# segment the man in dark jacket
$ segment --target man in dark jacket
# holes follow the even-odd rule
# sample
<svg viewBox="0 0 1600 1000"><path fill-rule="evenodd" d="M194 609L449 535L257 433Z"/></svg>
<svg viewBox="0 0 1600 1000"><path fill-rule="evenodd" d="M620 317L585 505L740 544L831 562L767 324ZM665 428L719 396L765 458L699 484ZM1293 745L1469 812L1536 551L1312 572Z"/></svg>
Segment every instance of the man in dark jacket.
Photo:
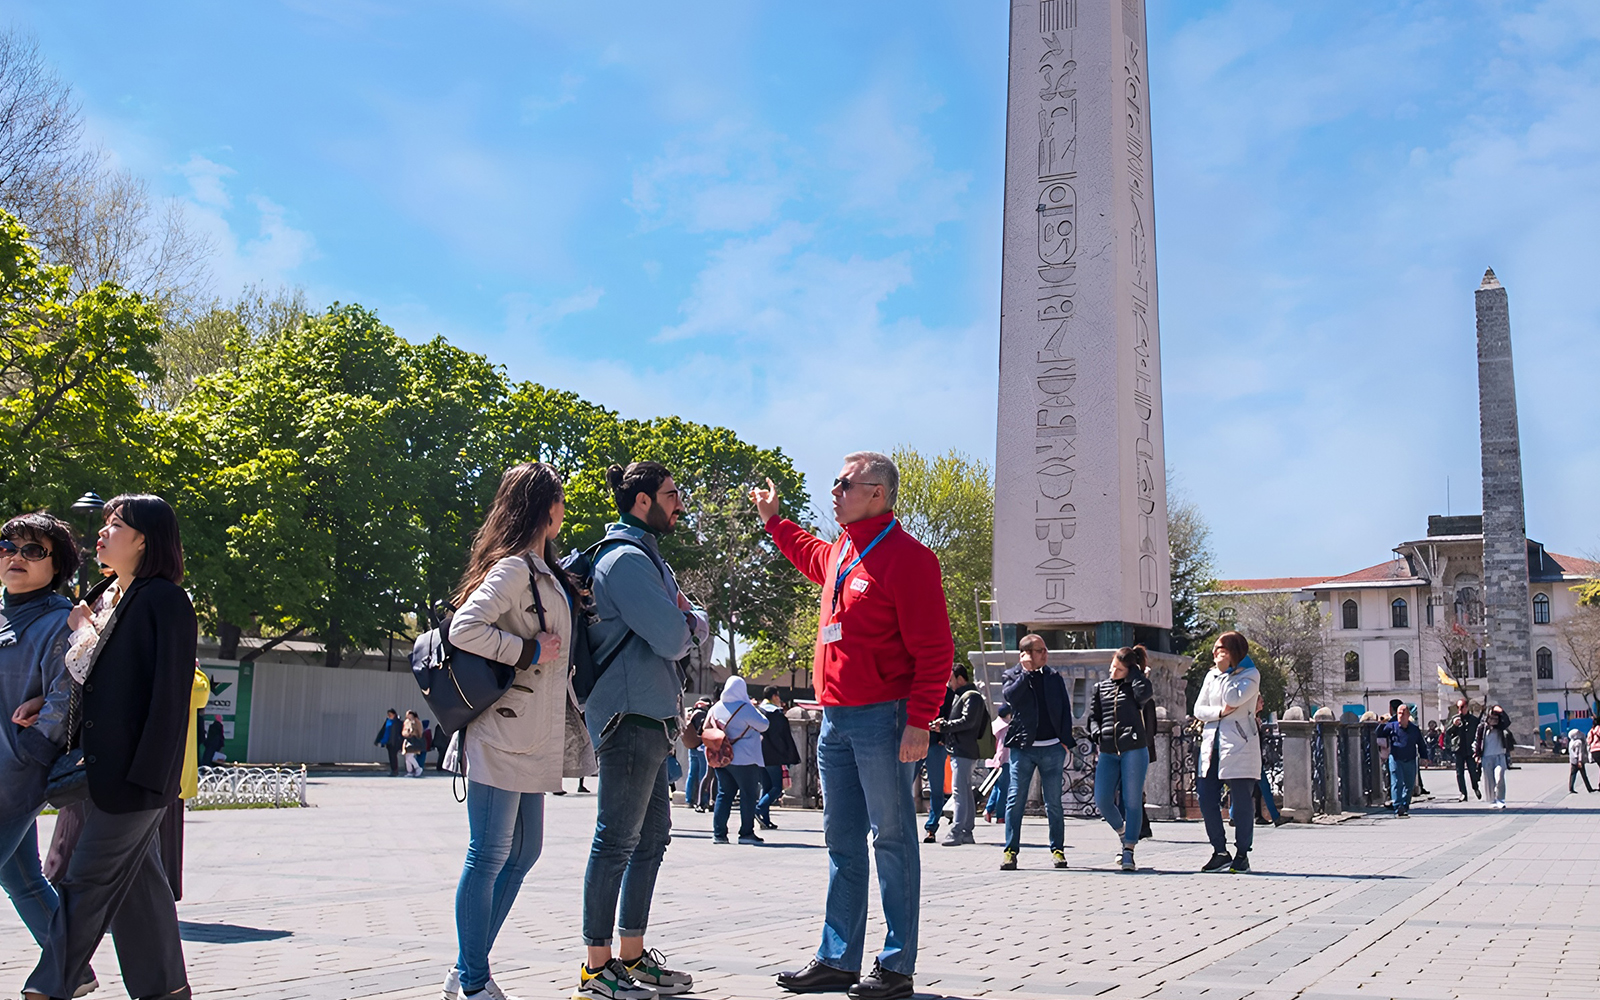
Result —
<svg viewBox="0 0 1600 1000"><path fill-rule="evenodd" d="M1072 740L1072 713L1070 699L1063 679L1047 665L1048 653L1044 638L1030 633L1019 642L1020 662L1003 676L1003 696L1014 712L1005 743L1010 749L1010 793L1007 806L1006 841L1001 870L1016 870L1020 844L1023 813L1034 772L1038 771L1049 828L1050 846L1055 868L1065 868L1062 786L1067 749Z"/></svg>
<svg viewBox="0 0 1600 1000"><path fill-rule="evenodd" d="M784 766L800 763L800 755L794 739L780 690L775 686L767 686L764 692L764 700L757 706L768 719L768 727L762 734L764 768L762 773L763 793L757 803L756 810L757 820L764 829L776 829L770 814L771 805L782 796Z"/></svg>
<svg viewBox="0 0 1600 1000"><path fill-rule="evenodd" d="M1418 755L1432 757L1422 732L1411 719L1409 705L1401 704L1396 708L1394 719L1378 726L1375 736L1388 740L1389 748L1388 766L1390 774L1391 797L1397 817L1407 817L1418 766Z"/></svg>
<svg viewBox="0 0 1600 1000"><path fill-rule="evenodd" d="M978 747L980 734L988 726L988 711L982 695L971 682L969 668L958 664L953 668L948 687L952 697L944 714L933 722L932 728L948 751L952 767L952 797L955 803L953 826L942 843L944 847L974 843L975 805L972 789L972 778L980 755Z"/></svg>
<svg viewBox="0 0 1600 1000"><path fill-rule="evenodd" d="M202 745L205 752L200 762L203 766L211 766L215 764L217 755L223 748L226 742L225 729L220 715L214 715L212 721L206 730Z"/></svg>
<svg viewBox="0 0 1600 1000"><path fill-rule="evenodd" d="M403 726L395 709L391 708L387 712L387 716L373 744L385 747L388 756L391 777L399 776L399 755L403 740L402 732Z"/></svg>
<svg viewBox="0 0 1600 1000"><path fill-rule="evenodd" d="M1465 697L1457 701L1457 713L1448 726L1445 735L1445 749L1454 757L1460 801L1468 801L1466 776L1470 775L1472 791L1477 798L1482 799L1480 787L1480 764L1474 753L1474 746L1480 722L1479 718L1470 712L1470 703Z"/></svg>

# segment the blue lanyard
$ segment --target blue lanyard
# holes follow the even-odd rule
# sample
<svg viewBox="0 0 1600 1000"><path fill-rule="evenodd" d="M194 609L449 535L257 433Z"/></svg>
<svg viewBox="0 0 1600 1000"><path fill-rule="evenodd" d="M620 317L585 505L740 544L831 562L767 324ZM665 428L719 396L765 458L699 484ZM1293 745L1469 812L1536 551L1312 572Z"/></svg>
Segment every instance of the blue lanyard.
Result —
<svg viewBox="0 0 1600 1000"><path fill-rule="evenodd" d="M843 566L845 551L852 546L850 538L846 533L844 546L841 550L832 598L832 610L836 612L843 584L849 574L864 558L867 554L893 530L897 523L897 519L892 519L889 523L873 540L867 547L860 552L848 566Z"/></svg>

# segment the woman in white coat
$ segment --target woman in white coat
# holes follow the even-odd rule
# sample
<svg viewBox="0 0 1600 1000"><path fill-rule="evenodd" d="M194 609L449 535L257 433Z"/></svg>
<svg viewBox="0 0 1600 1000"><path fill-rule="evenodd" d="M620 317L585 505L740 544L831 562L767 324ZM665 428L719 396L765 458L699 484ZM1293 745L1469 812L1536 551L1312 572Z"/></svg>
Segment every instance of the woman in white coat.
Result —
<svg viewBox="0 0 1600 1000"><path fill-rule="evenodd" d="M545 793L562 789L567 704L571 694L569 673L573 583L557 562L555 545L564 517L564 490L556 469L544 463L525 463L506 471L473 546L457 597L460 606L450 624L449 637L454 646L516 668L514 683L494 705L457 734L447 755L447 768L465 772L470 841L456 896L459 955L445 982L444 996L501 1000L506 996L491 980L488 955L525 877L542 850Z"/></svg>
<svg viewBox="0 0 1600 1000"><path fill-rule="evenodd" d="M1206 676L1194 707L1194 717L1204 724L1197 780L1197 798L1214 855L1200 871L1241 873L1250 871L1248 856L1252 846L1254 818L1253 790L1260 777L1262 766L1261 743L1253 712L1260 689L1260 674L1248 656L1247 639L1235 630L1218 637L1213 649L1214 667ZM1226 831L1221 816L1221 796L1224 784L1230 793L1230 815L1235 831L1236 853L1228 853Z"/></svg>

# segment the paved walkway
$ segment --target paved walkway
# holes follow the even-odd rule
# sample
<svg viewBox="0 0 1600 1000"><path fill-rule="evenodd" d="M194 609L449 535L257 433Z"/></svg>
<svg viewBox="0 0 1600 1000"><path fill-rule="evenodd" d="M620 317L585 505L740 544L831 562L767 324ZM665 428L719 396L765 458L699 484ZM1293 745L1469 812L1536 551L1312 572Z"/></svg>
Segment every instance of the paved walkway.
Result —
<svg viewBox="0 0 1600 1000"><path fill-rule="evenodd" d="M1259 830L1252 876L1199 876L1192 870L1209 855L1198 823L1162 823L1138 852L1143 871L1133 876L1114 871L1115 841L1104 823L1068 820L1069 871L1049 870L1042 821L1028 821L1021 872L998 872L1000 831L980 823L978 847L924 847L922 951L917 982L923 995L960 998L1201 997L1211 1000L1593 996L1600 969L1600 795L1566 794L1566 766L1539 764L1513 771L1511 809L1492 813L1479 803L1423 802L1408 821L1381 815L1338 824ZM335 777L313 781L311 810L202 812L189 816L186 890L180 912L195 995L207 998L433 998L454 955L453 892L466 840L466 821L446 778ZM827 867L817 812L784 811L765 848L712 845L709 817L679 809L655 905L649 941L697 976L703 998L779 997L772 974L801 964L815 948ZM549 798L546 848L497 944L496 980L526 1000L569 996L582 952L577 934L581 875L593 818L593 795ZM33 943L8 906L0 909L0 987L14 989L37 958ZM109 940L96 958L104 997L122 995ZM868 952L883 933L874 900ZM1440 791L1448 776L1434 771L1426 776Z"/></svg>

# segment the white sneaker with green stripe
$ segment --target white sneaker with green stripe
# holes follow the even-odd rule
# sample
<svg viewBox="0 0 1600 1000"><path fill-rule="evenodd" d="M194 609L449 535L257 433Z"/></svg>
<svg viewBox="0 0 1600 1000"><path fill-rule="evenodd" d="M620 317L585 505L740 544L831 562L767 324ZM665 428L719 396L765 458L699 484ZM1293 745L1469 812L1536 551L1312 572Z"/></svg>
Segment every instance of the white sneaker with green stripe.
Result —
<svg viewBox="0 0 1600 1000"><path fill-rule="evenodd" d="M624 963L628 972L640 984L654 989L659 995L674 995L688 992L693 989L693 977L685 972L671 970L665 967L662 952L649 948L634 963Z"/></svg>
<svg viewBox="0 0 1600 1000"><path fill-rule="evenodd" d="M637 981L619 959L611 958L600 969L591 971L586 964L580 964L580 985L574 1000L585 1000L589 998L602 998L606 1000L653 1000L658 994L656 990Z"/></svg>

